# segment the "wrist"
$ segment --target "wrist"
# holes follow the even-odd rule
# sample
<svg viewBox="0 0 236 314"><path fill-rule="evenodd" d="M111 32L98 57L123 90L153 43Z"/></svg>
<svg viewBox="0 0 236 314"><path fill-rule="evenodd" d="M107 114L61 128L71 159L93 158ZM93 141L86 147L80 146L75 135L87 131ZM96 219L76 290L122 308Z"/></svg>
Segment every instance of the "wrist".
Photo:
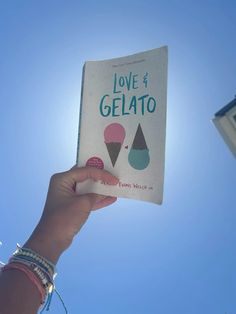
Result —
<svg viewBox="0 0 236 314"><path fill-rule="evenodd" d="M55 265L58 261L61 255L67 247L71 244L72 240L63 240L63 241L54 236L50 231L47 231L39 225L38 225L30 237L26 242L23 247L28 248L34 251L43 257L44 257L50 261Z"/></svg>

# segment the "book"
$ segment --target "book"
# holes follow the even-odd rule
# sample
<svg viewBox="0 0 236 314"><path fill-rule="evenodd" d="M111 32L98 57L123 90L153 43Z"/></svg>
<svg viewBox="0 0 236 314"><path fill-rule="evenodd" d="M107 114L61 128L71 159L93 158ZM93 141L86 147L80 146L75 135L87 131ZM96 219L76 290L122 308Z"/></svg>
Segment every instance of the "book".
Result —
<svg viewBox="0 0 236 314"><path fill-rule="evenodd" d="M236 159L236 98L229 103L216 113L213 119L213 122L216 127L227 145L233 154Z"/></svg>
<svg viewBox="0 0 236 314"><path fill-rule="evenodd" d="M129 198L161 204L163 200L164 166L165 162L166 109L167 97L167 78L168 48L165 46L160 48L154 49L128 56L101 61L91 61L85 62L83 70L77 157L77 166L93 166L107 170L119 178L119 183L115 186L108 185L103 182L93 182L89 180L77 184L76 191L81 194L88 193L97 193L105 195Z"/></svg>

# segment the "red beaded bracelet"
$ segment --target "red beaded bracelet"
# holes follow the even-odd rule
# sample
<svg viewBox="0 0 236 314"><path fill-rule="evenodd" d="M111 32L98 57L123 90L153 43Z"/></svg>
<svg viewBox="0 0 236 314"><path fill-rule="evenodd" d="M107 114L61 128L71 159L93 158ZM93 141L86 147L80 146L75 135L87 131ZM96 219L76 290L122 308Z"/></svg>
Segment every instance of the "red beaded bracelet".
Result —
<svg viewBox="0 0 236 314"><path fill-rule="evenodd" d="M41 299L41 304L43 304L45 300L46 294L46 292L39 279L36 274L35 274L26 266L20 263L13 262L8 264L7 264L2 268L2 272L6 271L7 270L16 269L24 273L28 278L34 285L37 289L40 295Z"/></svg>

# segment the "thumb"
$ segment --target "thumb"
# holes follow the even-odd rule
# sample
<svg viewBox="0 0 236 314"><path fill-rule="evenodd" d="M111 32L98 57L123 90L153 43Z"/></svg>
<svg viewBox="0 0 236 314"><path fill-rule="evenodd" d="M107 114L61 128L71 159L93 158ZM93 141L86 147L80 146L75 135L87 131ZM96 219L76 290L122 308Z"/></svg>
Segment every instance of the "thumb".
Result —
<svg viewBox="0 0 236 314"><path fill-rule="evenodd" d="M71 179L75 182L82 182L86 180L87 179L91 179L95 181L103 181L107 183L112 185L116 185L117 184L119 180L117 178L107 171L93 167L83 167L81 168L75 167L74 167L65 173L69 180L69 178Z"/></svg>

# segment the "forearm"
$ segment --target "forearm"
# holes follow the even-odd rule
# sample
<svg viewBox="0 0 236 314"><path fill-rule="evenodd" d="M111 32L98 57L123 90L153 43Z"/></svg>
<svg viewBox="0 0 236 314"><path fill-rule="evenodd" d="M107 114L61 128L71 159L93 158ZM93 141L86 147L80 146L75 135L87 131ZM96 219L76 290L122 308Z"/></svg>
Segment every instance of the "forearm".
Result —
<svg viewBox="0 0 236 314"><path fill-rule="evenodd" d="M29 248L30 249L36 252L40 255L47 259L51 262L56 265L56 262L57 264L59 258L65 249L71 244L72 240L60 240L58 236L56 236L52 233L53 227L49 227L47 228L39 223L30 237L26 242L23 247Z"/></svg>
<svg viewBox="0 0 236 314"><path fill-rule="evenodd" d="M35 314L38 310L42 301L42 297L39 290L33 281L22 270L13 268L7 268L7 266L0 276L0 314ZM64 245L60 242L55 240L51 235L47 234L42 230L40 225L38 225L32 234L23 247L30 249L48 260L54 264L57 262L64 249Z"/></svg>
<svg viewBox="0 0 236 314"><path fill-rule="evenodd" d="M44 303L46 296L50 296L54 287L54 283L55 265L63 252L69 247L74 237L79 231L88 218L91 211L97 209L107 206L115 202L117 198L95 194L89 194L77 195L75 191L75 186L77 182L82 182L89 178L95 181L102 181L112 185L117 184L119 180L104 170L93 168L72 168L71 170L52 176L50 183L48 194L43 214L37 226L32 234L23 247L18 250L0 275L0 314L36 314L41 304Z"/></svg>
<svg viewBox="0 0 236 314"><path fill-rule="evenodd" d="M14 269L10 269L0 273L0 314L33 314L37 313L37 311L40 305L40 295L37 289L34 284L30 281L24 273L18 270Z"/></svg>

